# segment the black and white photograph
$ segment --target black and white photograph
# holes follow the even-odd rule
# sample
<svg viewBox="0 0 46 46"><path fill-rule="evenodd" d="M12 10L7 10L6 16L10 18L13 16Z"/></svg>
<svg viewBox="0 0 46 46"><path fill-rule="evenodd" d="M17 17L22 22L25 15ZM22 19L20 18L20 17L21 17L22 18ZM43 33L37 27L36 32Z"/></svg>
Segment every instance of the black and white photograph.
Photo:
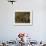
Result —
<svg viewBox="0 0 46 46"><path fill-rule="evenodd" d="M22 11L16 11L15 14L15 24L18 25L32 25L32 12L28 11L20 10Z"/></svg>

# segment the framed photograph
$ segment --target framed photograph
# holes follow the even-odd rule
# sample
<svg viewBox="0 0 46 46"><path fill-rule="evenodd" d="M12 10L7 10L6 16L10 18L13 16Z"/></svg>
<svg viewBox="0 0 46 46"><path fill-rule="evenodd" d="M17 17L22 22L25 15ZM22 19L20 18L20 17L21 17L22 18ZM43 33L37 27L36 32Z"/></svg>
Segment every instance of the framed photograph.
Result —
<svg viewBox="0 0 46 46"><path fill-rule="evenodd" d="M32 11L26 10L16 10L15 15L15 20L14 18L15 22L15 25L32 25Z"/></svg>

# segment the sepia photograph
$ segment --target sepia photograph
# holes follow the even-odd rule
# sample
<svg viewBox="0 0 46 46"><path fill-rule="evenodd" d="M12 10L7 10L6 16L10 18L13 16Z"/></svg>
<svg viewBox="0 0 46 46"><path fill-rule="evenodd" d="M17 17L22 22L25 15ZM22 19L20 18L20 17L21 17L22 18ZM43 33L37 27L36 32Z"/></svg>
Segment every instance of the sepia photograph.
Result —
<svg viewBox="0 0 46 46"><path fill-rule="evenodd" d="M31 25L32 23L32 12L28 11L16 11L15 14L15 24L20 25Z"/></svg>

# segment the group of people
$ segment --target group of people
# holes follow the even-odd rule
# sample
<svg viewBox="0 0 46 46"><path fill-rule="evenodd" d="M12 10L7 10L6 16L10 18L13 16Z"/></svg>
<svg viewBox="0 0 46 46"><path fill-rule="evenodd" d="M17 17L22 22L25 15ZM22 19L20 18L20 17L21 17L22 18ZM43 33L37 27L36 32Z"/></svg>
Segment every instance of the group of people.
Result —
<svg viewBox="0 0 46 46"><path fill-rule="evenodd" d="M21 14L16 15L15 20L16 23L30 23L30 14L24 13L26 14L22 13L23 14L19 13Z"/></svg>

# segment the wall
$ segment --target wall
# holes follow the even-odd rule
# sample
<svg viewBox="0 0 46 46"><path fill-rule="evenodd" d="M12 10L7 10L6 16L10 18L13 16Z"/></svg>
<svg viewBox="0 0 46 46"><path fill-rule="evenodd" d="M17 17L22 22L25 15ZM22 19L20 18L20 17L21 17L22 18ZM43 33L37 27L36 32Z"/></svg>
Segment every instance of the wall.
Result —
<svg viewBox="0 0 46 46"><path fill-rule="evenodd" d="M15 39L17 36L18 32L25 32L29 34L31 34L31 38L38 41L43 40L43 41L46 40L46 35L45 37L46 33L46 20L45 22L46 18L46 0L17 0L16 3L13 4L13 5L9 2L6 0L0 0L0 40L12 40L10 39L14 40L15 40ZM33 15L33 25L31 26L15 26L14 23L14 17L16 9L17 10L21 10L19 9L23 10L26 9L27 10L31 10Z"/></svg>

